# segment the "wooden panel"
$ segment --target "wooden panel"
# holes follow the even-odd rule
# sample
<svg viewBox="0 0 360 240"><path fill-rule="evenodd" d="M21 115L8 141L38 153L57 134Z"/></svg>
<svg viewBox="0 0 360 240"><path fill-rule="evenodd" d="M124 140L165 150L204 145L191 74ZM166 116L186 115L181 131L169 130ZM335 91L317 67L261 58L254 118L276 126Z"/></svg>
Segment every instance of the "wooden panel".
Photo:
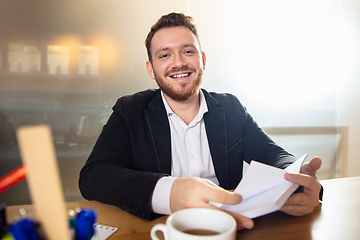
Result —
<svg viewBox="0 0 360 240"><path fill-rule="evenodd" d="M70 240L66 210L57 164L54 151L50 129L46 126L34 126L32 127L28 127L20 128L17 133L22 159L24 165L26 169L27 181L30 192L31 199L35 208L37 219L39 220L48 239L53 240L57 239L66 240Z"/></svg>

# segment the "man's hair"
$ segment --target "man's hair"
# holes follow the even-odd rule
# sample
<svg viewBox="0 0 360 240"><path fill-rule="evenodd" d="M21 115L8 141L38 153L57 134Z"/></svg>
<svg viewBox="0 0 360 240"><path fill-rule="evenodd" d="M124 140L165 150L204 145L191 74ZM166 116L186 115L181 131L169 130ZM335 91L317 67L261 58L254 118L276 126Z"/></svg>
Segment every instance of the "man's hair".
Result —
<svg viewBox="0 0 360 240"><path fill-rule="evenodd" d="M187 28L194 34L198 41L198 42L200 46L200 43L198 33L196 27L193 23L193 18L190 16L186 16L182 13L173 13L175 12L164 15L152 26L150 31L147 36L145 43L147 50L148 58L150 62L152 62L152 58L150 48L153 37L156 32L161 29L170 27L183 26Z"/></svg>

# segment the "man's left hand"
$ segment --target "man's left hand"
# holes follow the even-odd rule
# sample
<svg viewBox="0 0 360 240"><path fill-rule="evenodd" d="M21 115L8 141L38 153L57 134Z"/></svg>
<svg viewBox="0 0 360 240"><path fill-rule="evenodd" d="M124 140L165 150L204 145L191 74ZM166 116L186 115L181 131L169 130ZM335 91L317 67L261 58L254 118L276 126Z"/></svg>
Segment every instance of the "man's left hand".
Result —
<svg viewBox="0 0 360 240"><path fill-rule="evenodd" d="M285 179L293 183L303 186L304 189L303 192L295 193L289 198L285 204L281 209L281 211L291 215L298 216L302 216L311 213L314 209L319 203L319 193L321 189L321 186L317 178L316 173L320 168L322 163L321 159L315 156L309 163L305 163L301 168L300 174L296 174L288 173L285 174Z"/></svg>

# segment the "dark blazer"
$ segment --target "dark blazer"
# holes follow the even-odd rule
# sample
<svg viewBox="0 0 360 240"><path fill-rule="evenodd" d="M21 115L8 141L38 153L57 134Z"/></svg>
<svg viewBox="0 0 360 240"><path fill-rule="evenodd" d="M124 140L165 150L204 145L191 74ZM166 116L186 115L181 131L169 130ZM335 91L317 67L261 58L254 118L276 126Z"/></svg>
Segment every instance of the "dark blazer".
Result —
<svg viewBox="0 0 360 240"><path fill-rule="evenodd" d="M120 98L113 108L113 112L98 139L89 158L80 173L79 186L83 197L89 200L93 200L117 206L141 218L150 219L154 216L151 207L151 200L153 191L158 179L171 174L171 140L169 123L162 99L160 90L147 90L138 93ZM208 106L208 112L204 114L204 119L208 141L216 175L222 188L229 189L234 189L242 178L243 161L249 162L254 160L281 168L285 167L294 161L294 157L273 142L268 136L257 124L235 96L228 94L209 93L202 89Z"/></svg>

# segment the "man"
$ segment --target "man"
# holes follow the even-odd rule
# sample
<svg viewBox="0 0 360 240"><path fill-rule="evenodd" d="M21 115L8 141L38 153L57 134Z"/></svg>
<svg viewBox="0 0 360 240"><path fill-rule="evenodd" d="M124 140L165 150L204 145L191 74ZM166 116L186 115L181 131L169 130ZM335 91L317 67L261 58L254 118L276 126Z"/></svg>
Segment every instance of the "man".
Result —
<svg viewBox="0 0 360 240"><path fill-rule="evenodd" d="M97 141L91 154L80 174L79 185L84 198L115 205L137 216L147 219L153 219L154 213L169 214L178 210L191 207L201 207L216 208L209 201L227 204L237 204L241 202L241 196L224 189L234 189L242 178L243 161L249 162L254 160L285 169L295 158L273 142L252 118L235 96L228 94L210 93L200 88L206 63L206 56L201 50L197 31L192 22L192 18L181 14L171 13L161 17L148 34L146 44L149 59L146 65L150 77L156 80L160 90L148 90L120 98L113 108L113 112ZM292 195L281 210L289 214L300 216L311 212L319 203L319 194L321 187L316 178L316 172L320 167L322 159L314 158L310 163L302 165L301 174L286 174L286 180L304 186L304 191ZM237 214L231 213L237 221L238 229L253 227L253 221Z"/></svg>

